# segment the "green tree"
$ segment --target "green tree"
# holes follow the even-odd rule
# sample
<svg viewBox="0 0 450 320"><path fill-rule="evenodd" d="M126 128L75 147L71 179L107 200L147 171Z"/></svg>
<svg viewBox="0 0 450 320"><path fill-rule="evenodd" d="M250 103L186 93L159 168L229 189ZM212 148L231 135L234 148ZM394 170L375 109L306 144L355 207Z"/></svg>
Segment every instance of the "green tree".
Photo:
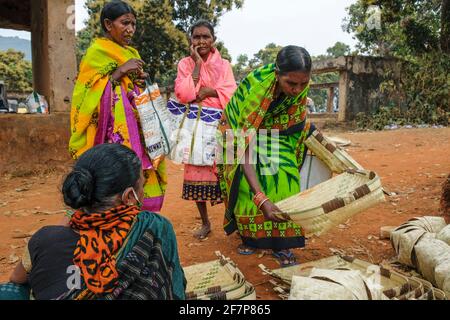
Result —
<svg viewBox="0 0 450 320"><path fill-rule="evenodd" d="M250 60L249 65L252 69L254 69L271 63L275 63L277 56L279 52L283 47L275 44L276 43L269 43L265 48L260 50L259 52L255 54L252 60Z"/></svg>
<svg viewBox="0 0 450 320"><path fill-rule="evenodd" d="M233 72L236 80L240 81L250 72L248 64L249 63L249 59L247 55L245 54L240 54L237 59L237 63L233 65Z"/></svg>
<svg viewBox="0 0 450 320"><path fill-rule="evenodd" d="M449 34L443 26L448 26L448 21L441 23L441 16L448 16L448 0L366 0L359 0L348 8L349 16L344 20L343 29L350 33L354 33L359 42L358 49L362 52L378 55L405 56L409 54L419 54L433 51L439 48L441 38L448 39Z"/></svg>
<svg viewBox="0 0 450 320"><path fill-rule="evenodd" d="M327 49L327 56L336 58L341 56L345 56L350 54L351 50L350 46L342 42L336 42L334 46Z"/></svg>
<svg viewBox="0 0 450 320"><path fill-rule="evenodd" d="M32 67L31 62L25 60L25 55L23 52L12 50L14 49L9 49L6 51L0 51L0 80L5 81L5 84L8 91L12 91L22 93L29 93L33 90L32 87Z"/></svg>

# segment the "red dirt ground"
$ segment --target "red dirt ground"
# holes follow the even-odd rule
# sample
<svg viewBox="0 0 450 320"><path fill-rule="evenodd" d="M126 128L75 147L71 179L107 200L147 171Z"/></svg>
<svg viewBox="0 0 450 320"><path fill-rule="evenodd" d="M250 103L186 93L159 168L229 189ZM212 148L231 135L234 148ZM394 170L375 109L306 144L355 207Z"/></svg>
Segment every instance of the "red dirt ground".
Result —
<svg viewBox="0 0 450 320"><path fill-rule="evenodd" d="M347 224L336 228L321 237L314 237L308 240L306 248L294 250L300 262L308 262L332 255L332 250L337 249L376 264L395 255L388 240L378 240L380 226L398 225L415 216L432 215L439 215L439 202L442 183L450 172L450 128L440 129L404 129L396 131L370 132L349 132L324 130L325 135L335 135L351 140L353 144L346 149L365 168L376 171L380 175L384 187L390 192L395 192L397 196L387 198L386 202L362 213L349 220ZM0 178L0 281L6 281L25 245L26 241L23 237L45 225L57 223L63 214L50 214L64 208L59 190L64 174L60 173L29 177L16 177L6 176ZM201 225L195 204L180 199L183 173L183 167L169 164L169 186L162 214L171 220L176 231L182 265L186 266L215 259L214 252L218 250L235 261L248 280L256 287L258 299L279 299L268 282L270 277L263 274L257 266L262 263L270 268L277 268L278 264L269 254L259 258L259 255L245 256L237 255L236 248L240 242L237 234L226 238L221 226L223 218L223 206L219 205L209 210L214 229L206 241L197 241L192 237L193 229ZM49 214L35 213L41 210Z"/></svg>

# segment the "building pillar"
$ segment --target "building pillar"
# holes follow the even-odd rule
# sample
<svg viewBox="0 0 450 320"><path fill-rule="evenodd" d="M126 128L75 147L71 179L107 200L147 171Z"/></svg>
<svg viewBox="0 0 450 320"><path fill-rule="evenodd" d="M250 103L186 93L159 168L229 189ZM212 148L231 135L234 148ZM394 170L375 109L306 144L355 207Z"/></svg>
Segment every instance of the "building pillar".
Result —
<svg viewBox="0 0 450 320"><path fill-rule="evenodd" d="M333 113L334 99L335 88L333 87L329 87L328 89L327 106L327 112L329 113Z"/></svg>
<svg viewBox="0 0 450 320"><path fill-rule="evenodd" d="M347 113L348 101L349 81L348 76L348 72L346 71L340 71L339 88L339 104L338 121L341 122L346 121Z"/></svg>
<svg viewBox="0 0 450 320"><path fill-rule="evenodd" d="M50 112L70 112L72 92L77 71L75 49L76 51L76 44L74 18L74 0L35 0L31 1L33 62L33 77L34 89L40 94L45 96L50 106Z"/></svg>

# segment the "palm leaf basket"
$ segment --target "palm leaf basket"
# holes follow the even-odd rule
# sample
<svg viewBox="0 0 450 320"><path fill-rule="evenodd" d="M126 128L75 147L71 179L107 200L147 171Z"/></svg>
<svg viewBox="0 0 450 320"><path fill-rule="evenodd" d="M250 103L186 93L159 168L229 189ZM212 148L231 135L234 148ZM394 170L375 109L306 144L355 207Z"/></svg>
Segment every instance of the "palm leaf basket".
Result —
<svg viewBox="0 0 450 320"><path fill-rule="evenodd" d="M395 299L407 295L407 297L420 296L425 292L422 284L414 279L404 276L400 274L352 257L342 256L334 256L326 258L295 266L273 270L268 269L262 265L259 266L264 272L282 281L290 286L293 276L298 276L309 277L314 268L334 270L355 270L360 272L362 277L367 283L376 282L376 288L371 288L373 299Z"/></svg>
<svg viewBox="0 0 450 320"><path fill-rule="evenodd" d="M332 141L324 136L322 134L319 130L315 130L309 138L305 141L305 145L320 159L329 167L331 171L338 174L342 173L349 169L363 170L363 167L358 163L345 151L339 147Z"/></svg>
<svg viewBox="0 0 450 320"><path fill-rule="evenodd" d="M310 151L326 164L337 176L300 193L277 203L278 208L289 215L293 221L303 227L306 236L322 234L334 226L346 221L351 217L385 200L380 178L374 172L365 170L346 152L338 147L317 130L304 142Z"/></svg>
<svg viewBox="0 0 450 320"><path fill-rule="evenodd" d="M216 252L218 259L216 260L183 268L187 282L186 295L186 300L239 300L242 298L252 299L253 295L256 299L256 294L251 284L247 282L241 271L237 268L236 264L224 256L220 252Z"/></svg>
<svg viewBox="0 0 450 320"><path fill-rule="evenodd" d="M349 170L341 174L312 188L277 203L276 206L282 211L288 214L292 220L303 228L306 236L316 235L320 235L327 231L331 228L344 222L351 217L386 200L383 191L379 177L373 172L368 171L354 170Z"/></svg>
<svg viewBox="0 0 450 320"><path fill-rule="evenodd" d="M283 282L290 288L293 276L310 277L312 270L316 268L334 270L355 270L359 272L370 288L372 299L377 300L446 300L446 294L441 290L433 288L432 284L425 280L414 277L408 277L397 272L386 269L352 257L340 256L334 256L295 266L271 270L262 265L258 266L266 273Z"/></svg>

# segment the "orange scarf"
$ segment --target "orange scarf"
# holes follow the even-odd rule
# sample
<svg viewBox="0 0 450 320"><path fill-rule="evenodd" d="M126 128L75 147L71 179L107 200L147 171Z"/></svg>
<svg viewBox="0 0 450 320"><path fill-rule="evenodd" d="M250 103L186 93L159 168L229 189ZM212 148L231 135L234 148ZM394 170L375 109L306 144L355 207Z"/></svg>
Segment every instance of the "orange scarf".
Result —
<svg viewBox="0 0 450 320"><path fill-rule="evenodd" d="M140 211L136 206L126 206L122 205L108 211L99 213L86 213L78 210L72 217L69 225L80 233L80 239L77 244L74 254L74 262L80 269L88 289L96 294L109 293L113 291L117 282L119 276L116 267L116 259L115 255L123 244L131 228L134 219Z"/></svg>

